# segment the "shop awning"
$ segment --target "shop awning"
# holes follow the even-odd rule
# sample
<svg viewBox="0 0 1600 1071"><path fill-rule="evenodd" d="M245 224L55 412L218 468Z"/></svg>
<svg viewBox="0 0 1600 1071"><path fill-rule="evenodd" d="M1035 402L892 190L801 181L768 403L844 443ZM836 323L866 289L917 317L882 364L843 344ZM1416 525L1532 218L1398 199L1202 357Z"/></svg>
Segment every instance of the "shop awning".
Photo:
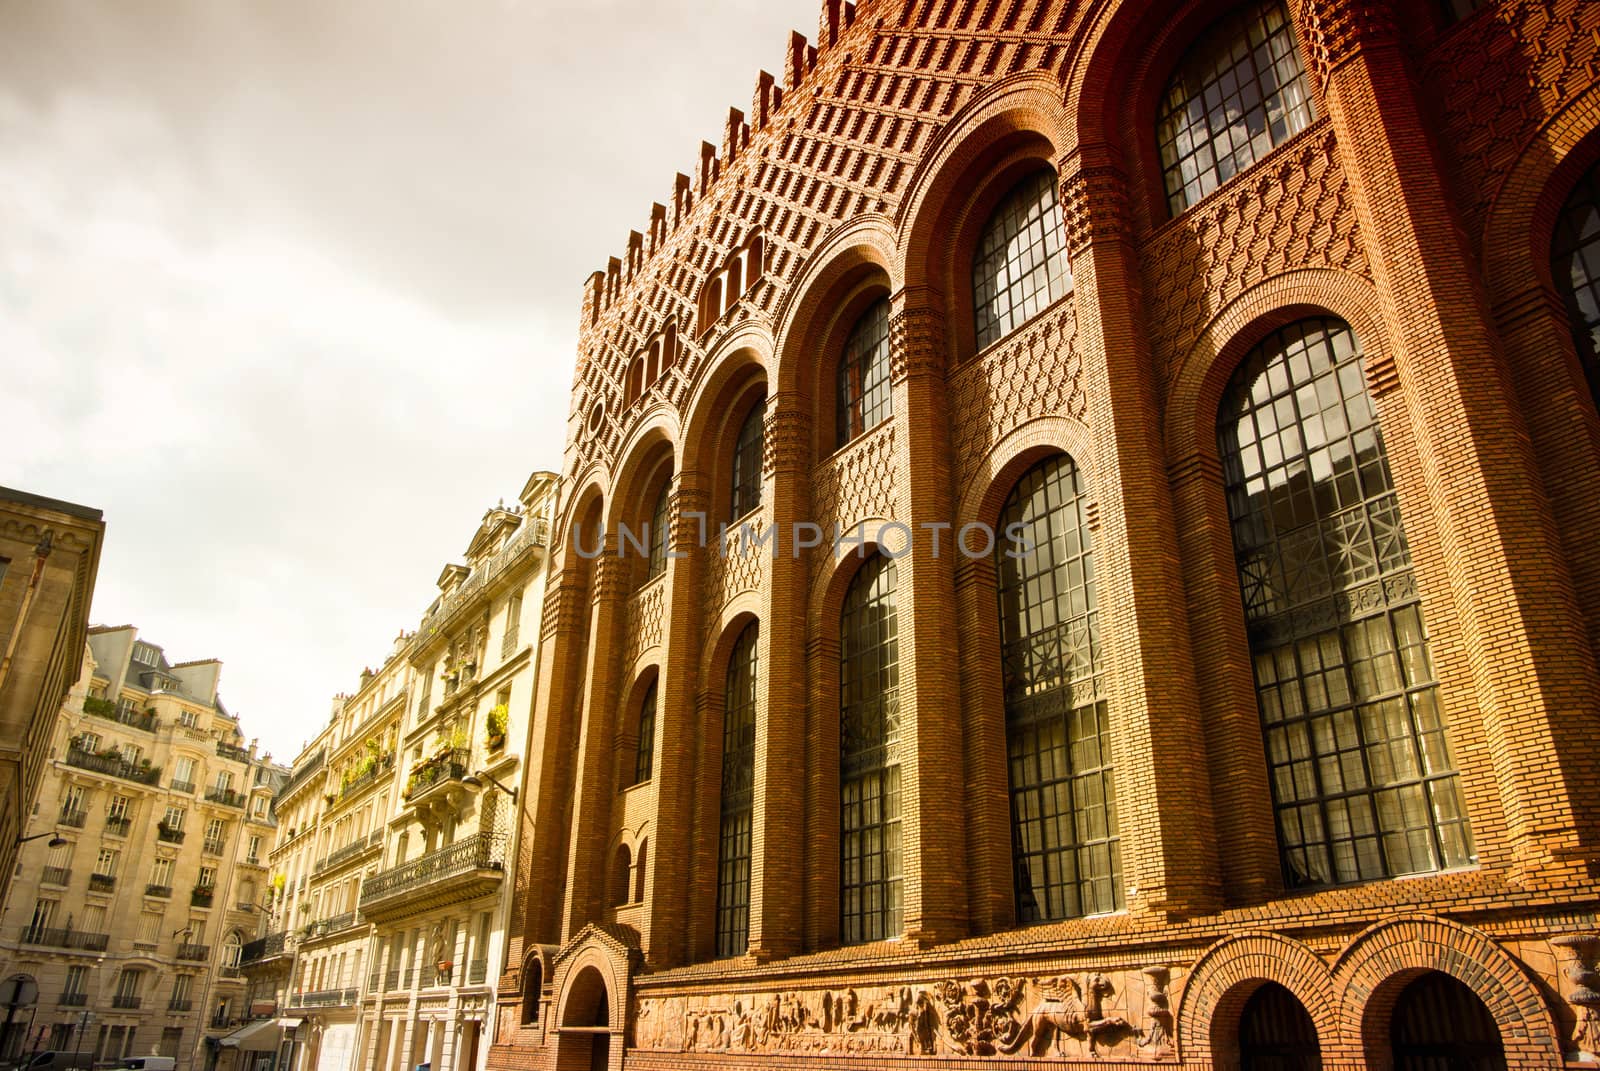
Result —
<svg viewBox="0 0 1600 1071"><path fill-rule="evenodd" d="M219 1039L219 1046L263 1053L276 1051L283 1040L285 1031L292 1031L300 1025L302 1020L298 1018L261 1019L246 1025Z"/></svg>

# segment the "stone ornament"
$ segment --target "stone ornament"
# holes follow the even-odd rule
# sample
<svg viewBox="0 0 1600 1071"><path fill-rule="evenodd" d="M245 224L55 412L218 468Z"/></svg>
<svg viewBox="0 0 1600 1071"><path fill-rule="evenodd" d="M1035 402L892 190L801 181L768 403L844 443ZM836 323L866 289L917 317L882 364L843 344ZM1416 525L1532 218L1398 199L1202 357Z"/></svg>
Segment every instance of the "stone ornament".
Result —
<svg viewBox="0 0 1600 1071"><path fill-rule="evenodd" d="M1002 1059L1080 1059L1171 1060L1174 1031L1166 966L1120 976L1097 972L1030 978L1002 975L911 984L712 997L642 997L636 1002L635 1043L639 1049L698 1053L741 1052L847 1055L963 1056ZM1143 1032L1131 1022L1126 986L1142 996Z"/></svg>
<svg viewBox="0 0 1600 1071"><path fill-rule="evenodd" d="M1597 961L1600 957L1600 933L1561 934L1551 939L1552 944L1573 953L1573 961L1562 970L1572 986L1565 998L1574 1007L1576 1018L1568 1056L1584 1062L1600 1062L1600 972L1597 968Z"/></svg>

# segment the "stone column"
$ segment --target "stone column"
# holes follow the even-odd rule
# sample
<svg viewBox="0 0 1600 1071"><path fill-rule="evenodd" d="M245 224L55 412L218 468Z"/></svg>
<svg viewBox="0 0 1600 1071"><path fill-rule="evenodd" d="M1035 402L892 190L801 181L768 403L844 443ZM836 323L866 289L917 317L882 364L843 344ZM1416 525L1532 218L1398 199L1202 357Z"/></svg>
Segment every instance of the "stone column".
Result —
<svg viewBox="0 0 1600 1071"><path fill-rule="evenodd" d="M1144 326L1139 274L1131 236L1126 178L1105 146L1080 146L1060 161L1061 203L1074 280L1079 340L1094 448L1093 457L1083 458L1099 584L1098 599L1108 678L1125 897L1130 911L1186 915L1213 910L1220 897L1205 738L1192 660L1186 603L1150 352Z"/></svg>
<svg viewBox="0 0 1600 1071"><path fill-rule="evenodd" d="M807 562L795 553L791 536L796 522L810 520L809 470L811 431L808 400L792 394L775 394L767 399L763 433L762 517L774 532L775 548L751 548L748 552L774 555L766 565L758 647L758 681L752 812L752 847L749 952L762 961L800 952L806 912L815 875L805 857L821 837L809 824L806 794L810 761L806 692Z"/></svg>
<svg viewBox="0 0 1600 1071"><path fill-rule="evenodd" d="M968 933L965 773L954 579L957 551L952 527L952 521L949 425L945 384L946 361L941 297L925 288L905 289L891 297L889 328L891 382L895 425L895 521L909 527L909 549L896 558L899 672L900 744L904 928L908 941L929 944L957 939Z"/></svg>
<svg viewBox="0 0 1600 1071"><path fill-rule="evenodd" d="M1445 708L1454 726L1480 715L1482 749L1462 773L1482 857L1509 867L1514 880L1579 880L1600 838L1600 815L1575 805L1562 757L1585 755L1600 732L1600 682L1551 512L1485 298L1418 102L1392 11L1369 0L1299 0L1295 16L1346 165L1391 344L1394 367L1369 367L1387 433L1396 422L1406 422L1414 455L1390 455L1403 507L1410 507L1407 528L1426 614L1436 630L1453 614L1454 632L1433 645Z"/></svg>

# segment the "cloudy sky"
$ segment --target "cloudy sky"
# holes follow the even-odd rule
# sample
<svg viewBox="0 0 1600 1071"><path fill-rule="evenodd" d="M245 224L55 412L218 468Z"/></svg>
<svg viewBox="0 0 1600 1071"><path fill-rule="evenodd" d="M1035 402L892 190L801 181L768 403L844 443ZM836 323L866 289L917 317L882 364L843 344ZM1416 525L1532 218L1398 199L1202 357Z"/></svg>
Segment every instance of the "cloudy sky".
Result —
<svg viewBox="0 0 1600 1071"><path fill-rule="evenodd" d="M137 625L173 659L222 658L224 698L275 757L289 760L327 719L330 698L383 658L399 629L414 627L445 561L458 559L485 508L517 493L530 471L558 467L582 283L669 194L674 171L691 172L701 139L718 142L728 105L747 109L758 68L779 72L788 29L815 35L817 0L0 0L0 430L0 484L102 508L109 528L91 619Z"/></svg>

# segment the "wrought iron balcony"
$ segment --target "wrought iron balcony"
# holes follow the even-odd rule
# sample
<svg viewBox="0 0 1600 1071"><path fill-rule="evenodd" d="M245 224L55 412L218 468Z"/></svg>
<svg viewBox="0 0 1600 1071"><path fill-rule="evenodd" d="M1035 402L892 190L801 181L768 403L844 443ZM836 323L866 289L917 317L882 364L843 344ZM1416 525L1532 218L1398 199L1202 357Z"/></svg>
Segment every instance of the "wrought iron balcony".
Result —
<svg viewBox="0 0 1600 1071"><path fill-rule="evenodd" d="M42 869L41 878L42 883L64 886L70 883L71 872L69 868L51 866L47 866Z"/></svg>
<svg viewBox="0 0 1600 1071"><path fill-rule="evenodd" d="M106 834L117 836L126 837L131 827L131 820L125 817L108 817L105 824L104 830Z"/></svg>
<svg viewBox="0 0 1600 1071"><path fill-rule="evenodd" d="M211 908L214 898L214 887L208 886L198 886L191 890L191 906Z"/></svg>
<svg viewBox="0 0 1600 1071"><path fill-rule="evenodd" d="M386 972L384 983L384 988L385 992L398 990L400 987L400 982L401 972L397 969L393 969Z"/></svg>
<svg viewBox="0 0 1600 1071"><path fill-rule="evenodd" d="M223 853L224 843L221 839L207 839L203 841L202 849L205 853L213 855L220 855Z"/></svg>
<svg viewBox="0 0 1600 1071"><path fill-rule="evenodd" d="M82 829L85 825L87 816L85 811L72 811L62 810L58 824L69 827Z"/></svg>
<svg viewBox="0 0 1600 1071"><path fill-rule="evenodd" d="M219 740L216 744L216 752L221 757L247 763L250 758L248 749L229 744Z"/></svg>
<svg viewBox="0 0 1600 1071"><path fill-rule="evenodd" d="M213 788L206 793L205 797L206 801L243 810L246 805L247 799L245 795L230 789L218 788Z"/></svg>
<svg viewBox="0 0 1600 1071"><path fill-rule="evenodd" d="M546 545L548 524L541 518L527 517L499 551L488 561L474 568L467 578L425 614L416 634L419 637L433 636L444 630L452 617L474 602L478 593L503 572L512 566L532 547Z"/></svg>
<svg viewBox="0 0 1600 1071"><path fill-rule="evenodd" d="M479 985L484 984L487 974L487 959L478 959L470 963L468 972L467 983L471 985Z"/></svg>
<svg viewBox="0 0 1600 1071"><path fill-rule="evenodd" d="M195 944L185 943L178 946L176 958L187 961L204 962L210 957L211 946L207 944Z"/></svg>
<svg viewBox="0 0 1600 1071"><path fill-rule="evenodd" d="M182 844L186 835L184 831L163 825L158 825L157 832L158 839L167 843L178 844Z"/></svg>
<svg viewBox="0 0 1600 1071"><path fill-rule="evenodd" d="M471 759L470 747L445 749L414 768L408 779L405 790L405 798L409 801L427 794L435 786L448 781L458 782L466 776Z"/></svg>
<svg viewBox="0 0 1600 1071"><path fill-rule="evenodd" d="M286 931L279 931L243 945L241 951L241 964L251 964L285 954Z"/></svg>
<svg viewBox="0 0 1600 1071"><path fill-rule="evenodd" d="M365 925L366 921L356 910L325 919L317 920L307 924L302 929L302 936L307 939L316 939L341 933Z"/></svg>
<svg viewBox="0 0 1600 1071"><path fill-rule="evenodd" d="M223 964L219 969L219 976L224 979L238 979L242 978L242 972L240 966Z"/></svg>
<svg viewBox="0 0 1600 1071"><path fill-rule="evenodd" d="M331 853L323 859L318 861L313 872L319 875L348 861L359 857L381 844L383 831L379 830Z"/></svg>
<svg viewBox="0 0 1600 1071"><path fill-rule="evenodd" d="M81 748L75 742L69 746L65 762L72 766L146 785L156 785L159 780L162 769L150 765L129 763L119 754L96 754Z"/></svg>
<svg viewBox="0 0 1600 1071"><path fill-rule="evenodd" d="M89 887L91 891L101 891L108 892L114 890L116 883L116 876L99 873L91 873L89 880Z"/></svg>
<svg viewBox="0 0 1600 1071"><path fill-rule="evenodd" d="M87 993L83 992L63 992L58 999L58 1005L65 1007L83 1007L87 1005Z"/></svg>
<svg viewBox="0 0 1600 1071"><path fill-rule="evenodd" d="M435 907L467 900L494 890L503 879L505 840L504 834L478 833L438 850L375 875L364 884L360 904L362 913L375 921L407 915Z"/></svg>
<svg viewBox="0 0 1600 1071"><path fill-rule="evenodd" d="M175 780L170 783L170 787L172 791L184 794L192 794L196 788L196 784L191 781L185 781Z"/></svg>
<svg viewBox="0 0 1600 1071"><path fill-rule="evenodd" d="M48 928L28 926L21 931L20 937L21 943L50 947L96 952L105 950L109 942L109 934L97 933L58 928Z"/></svg>
<svg viewBox="0 0 1600 1071"><path fill-rule="evenodd" d="M112 1000L112 1006L117 1009L124 1009L131 1010L140 1008L142 1004L142 999L139 995L121 994L115 994Z"/></svg>
<svg viewBox="0 0 1600 1071"><path fill-rule="evenodd" d="M313 1008L353 1006L359 997L359 989L350 988L315 991L297 994L289 1003L291 1007Z"/></svg>
<svg viewBox="0 0 1600 1071"><path fill-rule="evenodd" d="M175 1013L186 1013L191 1011L193 1007L193 1001L188 999L181 1000L175 999L170 999L167 1007L167 1011Z"/></svg>
<svg viewBox="0 0 1600 1071"><path fill-rule="evenodd" d="M319 751L303 766L297 770L293 774L277 794L279 798L286 798L305 783L309 778L324 766L326 755L325 749Z"/></svg>

